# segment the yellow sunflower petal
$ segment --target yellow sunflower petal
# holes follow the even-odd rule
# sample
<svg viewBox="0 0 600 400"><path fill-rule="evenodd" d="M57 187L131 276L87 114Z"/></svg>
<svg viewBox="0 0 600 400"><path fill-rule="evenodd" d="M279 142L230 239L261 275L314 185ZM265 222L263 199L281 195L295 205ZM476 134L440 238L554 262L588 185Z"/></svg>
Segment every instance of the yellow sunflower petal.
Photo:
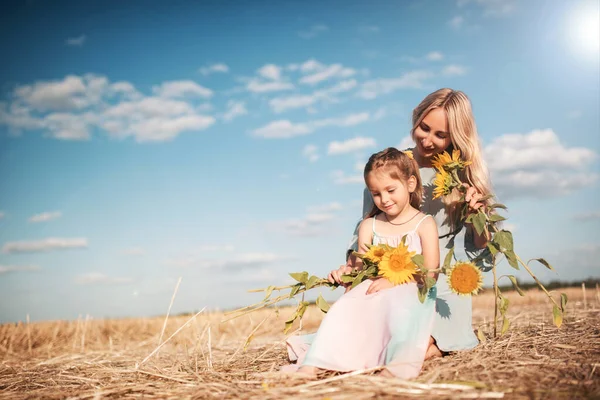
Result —
<svg viewBox="0 0 600 400"><path fill-rule="evenodd" d="M447 273L447 279L448 285L453 292L459 295L476 295L482 287L483 281L481 270L475 265L469 262L457 262Z"/></svg>
<svg viewBox="0 0 600 400"><path fill-rule="evenodd" d="M415 252L409 252L407 246L401 243L398 247L390 250L385 253L378 265L379 275L386 278L395 285L411 282L414 282L414 275L418 272L415 264L413 263L412 258L415 254Z"/></svg>
<svg viewBox="0 0 600 400"><path fill-rule="evenodd" d="M366 258L376 263L379 263L384 255L388 248L388 246L382 245L375 245L370 247L368 251L365 253L364 258Z"/></svg>
<svg viewBox="0 0 600 400"><path fill-rule="evenodd" d="M450 194L452 189L451 184L452 186L452 178L450 174L449 174L442 168L437 172L433 182L434 187L433 194L433 199L434 199Z"/></svg>
<svg viewBox="0 0 600 400"><path fill-rule="evenodd" d="M412 150L404 150L403 153L409 157L409 158L414 160L414 156Z"/></svg>

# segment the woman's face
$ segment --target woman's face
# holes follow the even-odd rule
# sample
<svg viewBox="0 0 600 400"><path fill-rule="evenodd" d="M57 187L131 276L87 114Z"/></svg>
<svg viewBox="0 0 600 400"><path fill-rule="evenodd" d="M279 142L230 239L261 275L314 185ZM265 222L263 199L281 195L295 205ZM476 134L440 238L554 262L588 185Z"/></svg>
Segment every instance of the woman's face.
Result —
<svg viewBox="0 0 600 400"><path fill-rule="evenodd" d="M440 108L435 108L428 113L414 131L414 137L416 144L416 149L420 156L425 159L429 159L438 154L442 153L451 143L446 112Z"/></svg>

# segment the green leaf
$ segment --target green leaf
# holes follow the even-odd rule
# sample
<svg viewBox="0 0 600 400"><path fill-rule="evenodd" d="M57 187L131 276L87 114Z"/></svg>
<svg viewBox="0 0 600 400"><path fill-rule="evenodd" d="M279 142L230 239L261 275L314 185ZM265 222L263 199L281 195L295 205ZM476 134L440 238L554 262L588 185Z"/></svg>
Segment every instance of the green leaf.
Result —
<svg viewBox="0 0 600 400"><path fill-rule="evenodd" d="M423 267L424 259L423 255L421 254L416 254L410 259L419 267Z"/></svg>
<svg viewBox="0 0 600 400"><path fill-rule="evenodd" d="M501 335L503 335L508 331L510 324L508 318L504 317L501 331Z"/></svg>
<svg viewBox="0 0 600 400"><path fill-rule="evenodd" d="M443 266L445 269L450 267L454 253L454 245L448 252L445 257L444 261Z"/></svg>
<svg viewBox="0 0 600 400"><path fill-rule="evenodd" d="M525 294L521 289L518 284L518 282L515 276L511 275L506 275L511 281L515 289L519 294L521 296L525 296Z"/></svg>
<svg viewBox="0 0 600 400"><path fill-rule="evenodd" d="M514 247L512 233L506 230L500 230L494 234L493 240L503 252L506 250L514 250Z"/></svg>
<svg viewBox="0 0 600 400"><path fill-rule="evenodd" d="M477 338L479 339L480 343L484 343L486 340L486 338L480 326L477 331Z"/></svg>
<svg viewBox="0 0 600 400"><path fill-rule="evenodd" d="M504 205L499 203L495 203L487 207L490 209L501 208L505 210L507 210L507 207Z"/></svg>
<svg viewBox="0 0 600 400"><path fill-rule="evenodd" d="M473 225L478 235L482 235L484 232L487 219L485 214L481 209L475 216L473 219Z"/></svg>
<svg viewBox="0 0 600 400"><path fill-rule="evenodd" d="M559 328L561 327L563 320L563 314L561 310L555 305L553 307L553 321L556 327Z"/></svg>
<svg viewBox="0 0 600 400"><path fill-rule="evenodd" d="M355 278L355 276L351 274L345 274L341 276L340 279L343 283L348 283L352 282Z"/></svg>
<svg viewBox="0 0 600 400"><path fill-rule="evenodd" d="M466 223L472 223L473 221L473 217L474 219L475 214L470 214L466 217L465 222Z"/></svg>
<svg viewBox="0 0 600 400"><path fill-rule="evenodd" d="M305 284L307 283L309 273L305 271L301 272L291 273L289 275L294 279L299 282Z"/></svg>
<svg viewBox="0 0 600 400"><path fill-rule="evenodd" d="M494 242L490 241L488 241L486 245L487 245L487 247L490 251L493 256L495 256L497 253L498 255L499 250Z"/></svg>
<svg viewBox="0 0 600 400"><path fill-rule="evenodd" d="M330 306L327 302L322 296L323 295L319 295L316 301L316 304L319 309L324 313L327 313L330 308Z"/></svg>
<svg viewBox="0 0 600 400"><path fill-rule="evenodd" d="M306 283L306 288L307 290L310 289L315 286L315 284L321 279L313 274L308 280Z"/></svg>
<svg viewBox="0 0 600 400"><path fill-rule="evenodd" d="M436 280L434 278L427 276L426 275L425 280L426 286L428 289L432 287L436 284Z"/></svg>
<svg viewBox="0 0 600 400"><path fill-rule="evenodd" d="M508 309L509 305L509 301L508 299L504 297L500 297L500 306L499 308L502 315L505 315Z"/></svg>
<svg viewBox="0 0 600 400"><path fill-rule="evenodd" d="M289 320L285 322L284 334L287 334L291 328L293 324L294 320Z"/></svg>
<svg viewBox="0 0 600 400"><path fill-rule="evenodd" d="M289 298L291 298L295 296L299 291L300 289L303 285L302 283L298 283L291 288Z"/></svg>
<svg viewBox="0 0 600 400"><path fill-rule="evenodd" d="M492 198L495 196L491 194L487 194L489 195L482 196L478 201L482 202Z"/></svg>
<svg viewBox="0 0 600 400"><path fill-rule="evenodd" d="M516 255L513 250L506 250L504 253L510 266L518 270L519 270L519 266L518 261Z"/></svg>
<svg viewBox="0 0 600 400"><path fill-rule="evenodd" d="M526 264L528 264L532 261L537 261L549 269L553 271L555 271L555 270L545 259L541 258L536 258L531 260Z"/></svg>
<svg viewBox="0 0 600 400"><path fill-rule="evenodd" d="M489 217L489 221L493 222L497 222L501 221L506 220L506 218L498 214L491 214Z"/></svg>
<svg viewBox="0 0 600 400"><path fill-rule="evenodd" d="M565 311L568 299L567 295L565 293L561 293L561 309L563 312Z"/></svg>
<svg viewBox="0 0 600 400"><path fill-rule="evenodd" d="M427 297L428 291L426 287L424 286L418 288L418 297L420 302L423 303L424 303Z"/></svg>
<svg viewBox="0 0 600 400"><path fill-rule="evenodd" d="M264 300L265 301L269 299L274 289L274 286L268 286L266 290L266 292Z"/></svg>

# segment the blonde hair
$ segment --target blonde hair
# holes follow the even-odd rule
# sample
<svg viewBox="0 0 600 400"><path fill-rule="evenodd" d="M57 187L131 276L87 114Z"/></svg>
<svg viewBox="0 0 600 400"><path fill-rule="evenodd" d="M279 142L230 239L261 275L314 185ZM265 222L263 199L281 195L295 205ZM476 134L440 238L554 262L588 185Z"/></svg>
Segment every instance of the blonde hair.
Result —
<svg viewBox="0 0 600 400"><path fill-rule="evenodd" d="M368 174L374 171L384 168L391 178L399 180L406 184L411 176L415 176L416 180L415 190L410 195L409 200L412 207L418 210L422 202L423 194L423 188L419 172L418 164L409 156L395 148L389 147L384 150L374 154L370 157L364 168L364 178L366 183ZM365 218L373 217L381 212L374 204L372 208Z"/></svg>
<svg viewBox="0 0 600 400"><path fill-rule="evenodd" d="M443 109L446 114L451 144L446 150L450 153L454 148L461 151L461 159L472 162L465 169L461 178L479 191L484 196L493 193L486 164L483 159L481 146L469 98L463 92L446 88L442 88L428 95L413 111L411 137L415 140L415 130L430 111L437 108ZM459 197L457 192L445 199L445 203L449 208L450 220L454 222L456 217L453 205ZM489 205L493 202L491 198L485 201Z"/></svg>

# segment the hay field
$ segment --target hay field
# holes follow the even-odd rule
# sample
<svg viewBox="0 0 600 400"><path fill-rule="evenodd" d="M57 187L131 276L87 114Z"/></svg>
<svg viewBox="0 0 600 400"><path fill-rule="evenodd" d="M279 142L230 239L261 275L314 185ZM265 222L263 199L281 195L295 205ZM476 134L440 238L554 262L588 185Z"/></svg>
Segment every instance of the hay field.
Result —
<svg viewBox="0 0 600 400"><path fill-rule="evenodd" d="M282 326L291 309L265 310L222 324L223 313L204 312L196 316L169 317L162 340L164 346L157 348L165 317L115 320L98 320L83 318L77 321L8 324L0 325L0 399L54 398L89 399L111 398L212 399L232 398L253 399L328 399L455 398L515 398L532 399L555 398L600 398L600 295L597 288L588 289L584 300L581 288L564 289L569 296L568 313L560 331L552 325L549 302L542 293L531 289L524 298L509 292L511 329L503 337L491 338L491 321L493 314L493 298L490 290L474 299L474 328L480 327L488 339L475 349L427 361L420 377L413 381L384 378L371 371L348 374L324 374L314 381L278 373L279 368L287 363ZM320 311L310 307L303 322L303 332L313 332L321 320Z"/></svg>

